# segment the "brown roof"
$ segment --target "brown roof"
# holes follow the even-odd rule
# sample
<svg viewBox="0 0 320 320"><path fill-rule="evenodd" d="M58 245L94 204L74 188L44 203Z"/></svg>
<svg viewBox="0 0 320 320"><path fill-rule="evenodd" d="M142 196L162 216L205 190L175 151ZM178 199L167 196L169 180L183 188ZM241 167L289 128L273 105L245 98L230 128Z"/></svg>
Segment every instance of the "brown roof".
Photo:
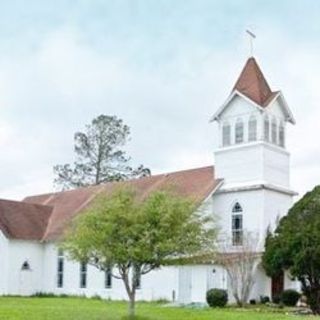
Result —
<svg viewBox="0 0 320 320"><path fill-rule="evenodd" d="M52 207L42 205L25 203L17 201L4 200L0 200L0 229L4 233L6 237L15 239L28 240L37 240L42 239L45 233L48 223L48 221L52 211Z"/></svg>
<svg viewBox="0 0 320 320"><path fill-rule="evenodd" d="M252 100L259 105L263 107L267 106L268 104L277 93L278 92L272 92L261 70L256 61L254 57L250 57L247 61L233 89L240 92Z"/></svg>
<svg viewBox="0 0 320 320"><path fill-rule="evenodd" d="M71 220L76 215L84 208L89 205L96 195L102 192L110 192L115 186L119 185L119 181L96 186L49 194L28 197L24 199L24 203L34 203L54 207L42 240L55 240L61 235L66 226ZM181 171L165 174L161 174L139 179L123 182L126 184L132 185L137 191L139 197L143 198L147 196L154 190L167 187L171 187L180 195L190 197L197 201L202 201L217 187L220 181L214 178L214 167L209 166L200 168Z"/></svg>

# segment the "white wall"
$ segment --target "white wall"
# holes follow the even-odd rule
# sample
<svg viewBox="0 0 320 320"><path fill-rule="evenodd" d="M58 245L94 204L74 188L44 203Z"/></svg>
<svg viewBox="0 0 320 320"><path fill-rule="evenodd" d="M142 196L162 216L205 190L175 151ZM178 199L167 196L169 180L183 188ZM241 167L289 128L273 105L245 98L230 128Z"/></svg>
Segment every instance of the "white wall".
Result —
<svg viewBox="0 0 320 320"><path fill-rule="evenodd" d="M289 176L289 163L290 159L289 154L286 150L268 143L260 141L247 144L242 144L226 148L222 148L215 151L215 171L218 178L223 178L225 182L224 185L226 189L229 184L240 183L254 184L255 183L262 183L273 184L285 188L289 188L290 177Z"/></svg>
<svg viewBox="0 0 320 320"><path fill-rule="evenodd" d="M289 209L293 206L293 200L292 196L278 192L270 190L264 190L264 216L261 227L262 230L266 230L269 225L273 231L278 219L282 217L287 214Z"/></svg>
<svg viewBox="0 0 320 320"><path fill-rule="evenodd" d="M261 188L260 190L254 190L235 192L217 193L213 195L213 211L217 218L217 221L220 227L220 231L223 236L231 237L232 217L232 209L235 203L239 202L242 207L243 211L243 229L249 232L261 235L261 226L263 225L264 213L264 192Z"/></svg>
<svg viewBox="0 0 320 320"><path fill-rule="evenodd" d="M10 240L8 243L9 254L8 255L8 268L9 270L7 276L7 294L16 295L25 294L25 291L22 289L29 289L22 287L22 283L23 279L22 272L30 272L30 283L29 294L31 294L42 291L43 269L43 246L41 243L34 241ZM25 260L29 263L31 270L29 271L22 271L21 268Z"/></svg>
<svg viewBox="0 0 320 320"><path fill-rule="evenodd" d="M263 176L263 180L269 183L279 186L287 188L291 187L290 186L290 156L288 152L281 148L268 143L264 143L263 152L263 173L262 171Z"/></svg>
<svg viewBox="0 0 320 320"><path fill-rule="evenodd" d="M117 300L127 299L127 295L122 280L112 278L112 289L105 289L105 276L104 272L98 270L96 267L88 265L87 280L87 288L84 289L80 288L80 270L79 263L65 258L64 267L64 283L63 288L57 288L57 250L54 243L48 243L45 248L44 261L44 279L46 280L43 286L45 292L52 292L56 294L66 293L67 294L84 295L89 296L98 295L105 298L109 298ZM137 290L137 300L149 300L166 299L171 301L173 296L174 291L177 297L178 287L178 271L176 267L163 267L141 277L141 289Z"/></svg>

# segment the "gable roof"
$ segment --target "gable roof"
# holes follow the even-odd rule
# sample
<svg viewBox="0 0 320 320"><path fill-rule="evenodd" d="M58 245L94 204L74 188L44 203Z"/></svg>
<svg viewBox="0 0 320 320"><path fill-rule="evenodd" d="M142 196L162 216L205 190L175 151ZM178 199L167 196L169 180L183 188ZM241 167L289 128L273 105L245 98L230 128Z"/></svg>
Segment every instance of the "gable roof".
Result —
<svg viewBox="0 0 320 320"><path fill-rule="evenodd" d="M222 180L215 179L213 166L199 168L152 176L123 182L112 182L100 185L61 192L42 195L31 196L24 199L22 203L29 204L38 204L52 207L53 209L44 234L42 240L48 241L57 239L62 235L65 228L70 221L93 201L98 194L103 193L110 193L114 188L120 184L127 184L133 186L137 192L138 197L145 198L152 192L163 188L172 187L177 194L192 198L196 201L204 201L220 184Z"/></svg>
<svg viewBox="0 0 320 320"><path fill-rule="evenodd" d="M8 238L26 240L37 240L42 239L45 233L48 223L50 217L52 212L52 207L44 205L24 203L23 202L7 200L0 200L0 229L4 234Z"/></svg>
<svg viewBox="0 0 320 320"><path fill-rule="evenodd" d="M265 78L263 74L254 57L250 57L247 61L237 81L233 88L233 91L237 90L238 91L249 98L260 106L264 107L268 105L267 101L271 101L274 96L275 96L277 92L272 92L270 87Z"/></svg>

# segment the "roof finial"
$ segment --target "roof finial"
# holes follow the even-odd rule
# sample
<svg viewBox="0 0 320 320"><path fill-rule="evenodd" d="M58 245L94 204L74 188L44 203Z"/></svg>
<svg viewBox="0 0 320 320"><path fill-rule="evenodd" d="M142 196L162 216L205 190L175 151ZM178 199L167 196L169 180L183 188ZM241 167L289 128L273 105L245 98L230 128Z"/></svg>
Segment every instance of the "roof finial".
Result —
<svg viewBox="0 0 320 320"><path fill-rule="evenodd" d="M254 33L247 29L246 32L247 33L249 37L250 47L250 57L254 56L253 55L253 41L256 37L256 35Z"/></svg>

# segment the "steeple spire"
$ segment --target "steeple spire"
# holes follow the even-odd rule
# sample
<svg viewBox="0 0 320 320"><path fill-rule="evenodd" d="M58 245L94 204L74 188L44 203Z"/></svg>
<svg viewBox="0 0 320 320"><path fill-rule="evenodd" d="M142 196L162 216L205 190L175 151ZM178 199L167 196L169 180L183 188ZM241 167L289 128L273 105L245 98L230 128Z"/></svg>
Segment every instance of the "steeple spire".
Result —
<svg viewBox="0 0 320 320"><path fill-rule="evenodd" d="M252 100L256 103L261 106L265 106L276 93L277 92L272 92L270 87L267 82L265 78L254 57L250 57L247 61L233 89L238 91Z"/></svg>

